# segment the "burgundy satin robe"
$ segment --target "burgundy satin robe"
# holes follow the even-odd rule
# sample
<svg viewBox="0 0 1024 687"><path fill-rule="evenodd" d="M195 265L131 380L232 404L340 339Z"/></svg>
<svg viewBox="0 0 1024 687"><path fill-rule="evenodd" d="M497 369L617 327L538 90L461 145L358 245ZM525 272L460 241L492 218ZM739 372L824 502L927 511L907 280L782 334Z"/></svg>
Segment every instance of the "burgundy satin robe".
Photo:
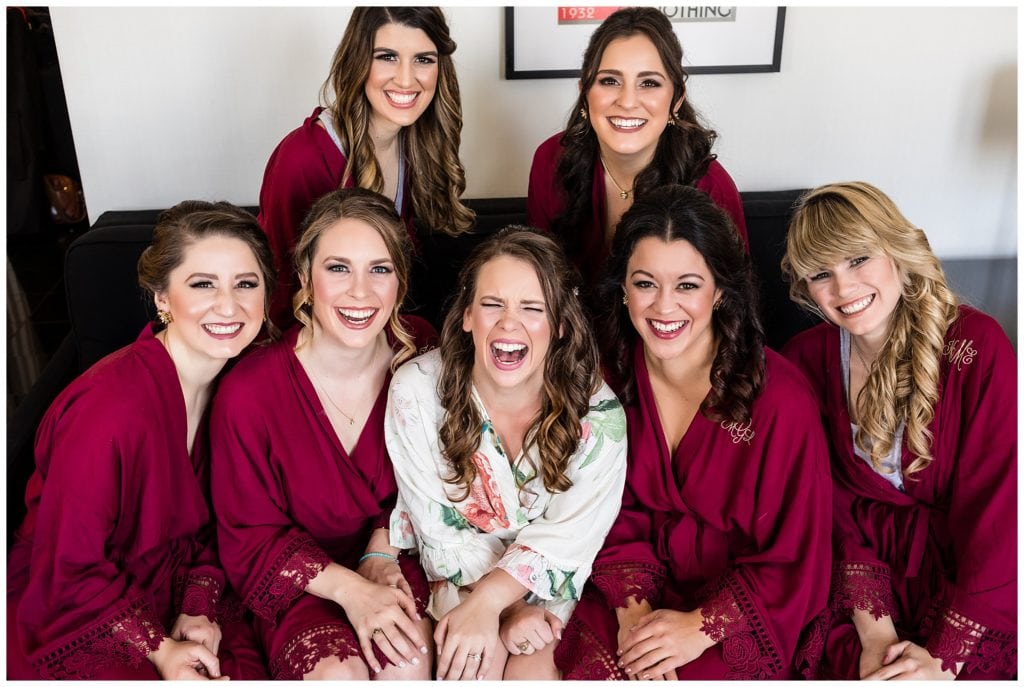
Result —
<svg viewBox="0 0 1024 687"><path fill-rule="evenodd" d="M222 560L229 579L240 590L246 605L257 615L254 626L267 655L273 679L302 679L322 658L361 656L357 638L341 606L304 592L306 585L332 561L354 570L374 528L387 527L398 489L384 439L384 417L390 373L382 386L362 433L350 453L340 444L310 379L293 351L301 326L295 326L279 342L245 357L224 379L211 417L214 493ZM402 556L400 562L423 613L429 592L417 560ZM421 351L436 344L436 334L424 319L407 316L406 325ZM386 665L383 653L376 656Z"/></svg>
<svg viewBox="0 0 1024 687"><path fill-rule="evenodd" d="M963 305L959 317L946 334L940 373L940 396L931 425L933 462L922 471L904 478L904 493L895 488L853 452L850 418L843 389L838 328L824 323L793 338L783 352L803 369L819 397L831 444L835 496L834 529L835 562L829 611L819 621L817 644L824 644L825 656L806 671L813 677L858 677L861 646L849 614L856 608L892 617L901 638L912 640L943 660L944 670L963 660L962 678L1009 678L1016 672L1017 448L1016 357L1010 342L995 319ZM902 463L904 471L916 458L903 443Z"/></svg>
<svg viewBox="0 0 1024 687"><path fill-rule="evenodd" d="M645 364L642 343L638 342L635 357L638 403L627 409L629 452L626 489L620 514L595 563L592 581L563 634L555 659L566 679L626 679L616 662L618 623L613 609L625 607L628 597L649 601L654 609L701 610L704 632L718 642L695 660L675 671L680 679L756 679L793 677L793 659L801 632L826 605L831 558L829 547L830 487L827 448L814 400L799 371L773 351L767 350L766 382L747 423L713 422L698 412L674 453L668 449Z"/></svg>
<svg viewBox="0 0 1024 687"><path fill-rule="evenodd" d="M267 676L250 627L242 621L239 601L227 588L218 564L208 501L208 472L205 420L197 431L191 456L186 449L187 421L182 389L171 358L148 325L136 342L105 357L67 387L48 410L38 430L35 449L37 467L26 488L27 517L17 532L8 563L8 677L26 679L159 679L146 655L160 645L180 613L207 616L221 624L223 638L219 653L222 672L236 679L261 679Z"/></svg>

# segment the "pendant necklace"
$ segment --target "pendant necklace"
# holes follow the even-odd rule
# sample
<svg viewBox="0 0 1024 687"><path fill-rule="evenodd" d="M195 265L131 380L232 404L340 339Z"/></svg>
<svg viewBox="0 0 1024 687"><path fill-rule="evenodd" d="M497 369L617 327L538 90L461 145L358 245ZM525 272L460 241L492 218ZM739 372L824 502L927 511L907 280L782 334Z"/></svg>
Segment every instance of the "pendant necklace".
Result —
<svg viewBox="0 0 1024 687"><path fill-rule="evenodd" d="M342 410L327 391L326 387L321 380L319 376L311 365L308 369L312 372L317 384L317 385L332 406L347 419L350 426L354 426L354 418Z"/></svg>
<svg viewBox="0 0 1024 687"><path fill-rule="evenodd" d="M619 195L622 200L626 200L633 191L633 189L626 190L619 184L612 174L606 162L605 162L601 156L601 160L605 171L619 192Z"/></svg>

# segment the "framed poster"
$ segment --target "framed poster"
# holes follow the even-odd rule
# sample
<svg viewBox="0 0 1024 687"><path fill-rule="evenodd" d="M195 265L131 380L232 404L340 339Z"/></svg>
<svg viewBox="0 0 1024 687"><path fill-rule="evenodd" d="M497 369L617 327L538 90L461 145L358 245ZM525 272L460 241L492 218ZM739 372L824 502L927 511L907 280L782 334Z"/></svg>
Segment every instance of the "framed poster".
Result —
<svg viewBox="0 0 1024 687"><path fill-rule="evenodd" d="M785 7L719 7L674 6L658 8L669 18L683 47L684 66L689 74L780 72ZM593 6L549 6L545 7L505 7L505 79L579 78L583 54L591 34L600 23L619 7Z"/></svg>

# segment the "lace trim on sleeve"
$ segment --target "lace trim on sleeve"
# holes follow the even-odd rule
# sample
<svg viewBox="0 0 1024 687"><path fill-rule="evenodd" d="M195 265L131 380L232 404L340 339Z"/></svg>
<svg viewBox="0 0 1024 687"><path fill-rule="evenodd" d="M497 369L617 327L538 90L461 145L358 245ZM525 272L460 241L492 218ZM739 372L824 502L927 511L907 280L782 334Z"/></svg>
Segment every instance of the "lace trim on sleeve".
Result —
<svg viewBox="0 0 1024 687"><path fill-rule="evenodd" d="M126 607L122 606L94 624L78 637L34 660L33 665L42 677L52 679L88 679L99 670L116 665L138 666L149 653L156 650L167 635L146 598L136 598Z"/></svg>
<svg viewBox="0 0 1024 687"><path fill-rule="evenodd" d="M703 620L701 630L715 641L721 644L723 658L728 667L727 679L769 679L781 672L784 666L780 653L761 618L756 606L734 571L729 571L707 585L698 596L702 599L700 610Z"/></svg>
<svg viewBox="0 0 1024 687"><path fill-rule="evenodd" d="M294 537L284 548L244 602L255 613L275 625L279 614L291 605L304 591L309 582L328 566L331 560L312 538L305 534L301 534Z"/></svg>
<svg viewBox="0 0 1024 687"><path fill-rule="evenodd" d="M665 566L647 562L629 561L620 563L601 564L595 567L591 577L593 583L602 593L611 608L626 608L629 597L634 597L638 602L646 600L654 607L660 605L661 590L666 576Z"/></svg>
<svg viewBox="0 0 1024 687"><path fill-rule="evenodd" d="M922 630L929 638L925 647L932 656L942 660L941 669L955 672L957 663L964 663L962 671L973 672L999 673L1009 676L1017 670L1017 647L1016 634L994 630L972 620L950 607L939 609L932 607L922 624Z"/></svg>
<svg viewBox="0 0 1024 687"><path fill-rule="evenodd" d="M833 570L832 587L832 597L829 605L835 612L848 615L855 610L869 611L876 620L884 616L895 616L895 601L892 589L890 569L885 565L846 561L836 562Z"/></svg>
<svg viewBox="0 0 1024 687"><path fill-rule="evenodd" d="M182 576L177 582L177 591L176 595L179 600L178 607L181 613L193 616L205 616L211 620L218 621L218 608L223 589L222 581L213 576L194 571L190 571L187 576Z"/></svg>

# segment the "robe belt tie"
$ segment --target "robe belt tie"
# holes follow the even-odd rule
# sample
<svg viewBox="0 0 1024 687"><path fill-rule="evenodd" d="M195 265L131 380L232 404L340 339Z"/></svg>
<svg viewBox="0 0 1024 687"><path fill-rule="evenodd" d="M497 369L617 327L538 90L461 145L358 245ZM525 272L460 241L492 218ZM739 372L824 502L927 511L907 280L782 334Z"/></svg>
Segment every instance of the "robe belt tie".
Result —
<svg viewBox="0 0 1024 687"><path fill-rule="evenodd" d="M728 562L728 543L725 537L716 530L707 526L689 513L654 512L652 522L656 533L655 550L660 560L665 561L679 582L709 579L724 570Z"/></svg>

